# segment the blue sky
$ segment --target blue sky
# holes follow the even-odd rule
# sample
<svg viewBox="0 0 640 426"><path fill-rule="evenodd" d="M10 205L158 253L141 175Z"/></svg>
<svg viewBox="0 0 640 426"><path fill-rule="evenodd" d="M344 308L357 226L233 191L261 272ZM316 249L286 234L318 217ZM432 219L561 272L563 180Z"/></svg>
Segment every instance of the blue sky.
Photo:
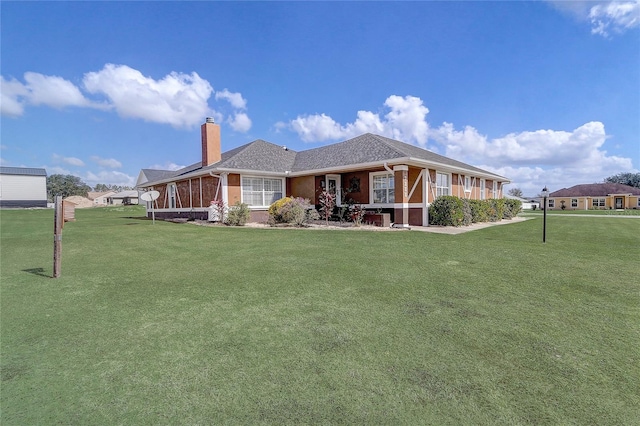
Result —
<svg viewBox="0 0 640 426"><path fill-rule="evenodd" d="M92 186L98 183L133 185L141 168L173 169L200 161L200 124L211 115L221 124L223 151L259 138L300 151L340 141L367 132L389 136L509 177L527 195L536 195L545 185L554 190L580 183L592 183L621 172L637 172L640 167L640 3L636 1L604 2L1 2L1 165L45 168L48 173L75 174Z"/></svg>

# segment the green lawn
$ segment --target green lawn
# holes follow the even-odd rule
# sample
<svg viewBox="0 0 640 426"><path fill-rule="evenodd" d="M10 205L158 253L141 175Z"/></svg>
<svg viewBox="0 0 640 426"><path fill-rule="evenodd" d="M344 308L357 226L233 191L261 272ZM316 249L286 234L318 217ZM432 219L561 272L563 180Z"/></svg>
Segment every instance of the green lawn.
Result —
<svg viewBox="0 0 640 426"><path fill-rule="evenodd" d="M640 219L556 216L547 217L547 243L542 245L542 218L452 236L411 231L381 232L208 227L143 220L140 208L76 209L77 222L65 224L61 278L52 279L53 215L51 210L1 211L1 223L1 424L6 425L67 424L435 424L636 424L640 415Z"/></svg>

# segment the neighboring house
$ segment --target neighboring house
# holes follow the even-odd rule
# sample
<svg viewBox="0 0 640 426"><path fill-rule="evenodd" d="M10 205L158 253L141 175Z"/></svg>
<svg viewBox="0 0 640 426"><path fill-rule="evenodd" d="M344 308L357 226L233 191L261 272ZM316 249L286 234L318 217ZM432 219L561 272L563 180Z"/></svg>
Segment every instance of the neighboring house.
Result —
<svg viewBox="0 0 640 426"><path fill-rule="evenodd" d="M548 208L551 210L558 210L562 209L571 210L610 209L636 209L640 208L640 189L632 186L616 183L598 183L594 184L587 184L577 185L570 188L566 188L550 193L548 199Z"/></svg>
<svg viewBox="0 0 640 426"><path fill-rule="evenodd" d="M526 198L514 196L509 194L505 194L504 197L510 199L519 200L522 204L522 209L525 210L534 210L539 208L540 204L538 201L532 198Z"/></svg>
<svg viewBox="0 0 640 426"><path fill-rule="evenodd" d="M255 222L267 221L267 208L275 201L285 196L303 197L318 205L319 194L325 189L337 194L338 204L348 201L363 205L367 209L390 213L395 226L428 225L428 206L439 195L452 195L473 199L501 198L503 185L509 183L508 179L493 173L396 140L368 133L343 142L298 152L261 140L257 140L225 152L221 151L220 127L209 118L201 127L202 161L176 171L144 169L140 172L136 187L141 190L156 190L161 194L153 205L156 217L169 218L176 217L206 219L211 200L221 200L230 206L238 202L247 203L251 210L251 220Z"/></svg>
<svg viewBox="0 0 640 426"><path fill-rule="evenodd" d="M138 196L139 194L137 190L125 190L127 191L122 191L109 196L107 203L110 205L127 205L138 204L139 202Z"/></svg>
<svg viewBox="0 0 640 426"><path fill-rule="evenodd" d="M116 192L114 191L107 191L105 192L88 192L87 197L88 198L93 201L94 206L104 206L108 205L108 200L111 196L116 194Z"/></svg>
<svg viewBox="0 0 640 426"><path fill-rule="evenodd" d="M45 169L39 168L5 167L0 167L0 207L47 207L47 174Z"/></svg>

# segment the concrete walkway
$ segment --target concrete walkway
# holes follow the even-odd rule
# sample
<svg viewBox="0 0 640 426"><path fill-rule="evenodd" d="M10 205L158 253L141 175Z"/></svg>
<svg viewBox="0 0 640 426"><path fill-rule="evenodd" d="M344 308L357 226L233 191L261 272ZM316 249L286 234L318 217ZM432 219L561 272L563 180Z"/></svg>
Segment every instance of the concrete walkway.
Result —
<svg viewBox="0 0 640 426"><path fill-rule="evenodd" d="M530 217L522 217L518 216L510 220L503 220L499 222L491 222L477 223L467 226L454 227L452 226L419 226L413 226L409 229L418 231L435 233L455 235L486 228L494 226L506 225L525 221L532 218Z"/></svg>

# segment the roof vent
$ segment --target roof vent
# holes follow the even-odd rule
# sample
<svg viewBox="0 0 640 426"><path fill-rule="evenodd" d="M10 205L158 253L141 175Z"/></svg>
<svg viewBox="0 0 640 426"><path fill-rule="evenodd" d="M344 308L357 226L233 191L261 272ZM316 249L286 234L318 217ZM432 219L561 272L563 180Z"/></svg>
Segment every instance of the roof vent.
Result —
<svg viewBox="0 0 640 426"><path fill-rule="evenodd" d="M206 123L209 123L214 124L215 122L214 118L212 117L206 117Z"/></svg>

